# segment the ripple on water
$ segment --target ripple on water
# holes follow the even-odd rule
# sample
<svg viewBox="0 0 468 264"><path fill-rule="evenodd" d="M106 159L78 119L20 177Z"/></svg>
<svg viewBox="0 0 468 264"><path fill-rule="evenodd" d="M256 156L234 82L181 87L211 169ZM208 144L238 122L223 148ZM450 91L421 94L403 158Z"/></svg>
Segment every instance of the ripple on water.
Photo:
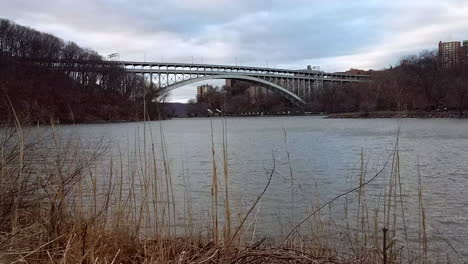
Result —
<svg viewBox="0 0 468 264"><path fill-rule="evenodd" d="M227 118L227 126L230 197L234 201L233 210L244 211L264 188L275 157L276 170L270 187L261 203L258 213L257 232L263 232L269 235L282 235L290 218L291 207L296 208L295 221L305 216L311 205L326 202L338 194L356 186L360 171L361 148L364 152L366 179L374 176L386 162L394 146L397 136L396 132L400 126L399 144L401 181L408 225L412 229L411 238L418 229L418 177L420 173L423 189L423 199L429 224L441 230L450 241L454 241L462 255L468 259L468 247L464 246L468 230L468 173L468 122L448 119L404 119L399 122L393 119L325 119L310 117L267 117L263 118ZM183 177L173 177L177 189L185 188L184 180L189 181L193 207L206 216L211 205L212 158L209 119L176 119L162 122L168 155L171 159L171 173L175 176L185 175ZM136 136L142 140L142 123L126 123L112 126L112 140L122 153L132 153ZM383 204L384 185L388 183L389 168L373 182L367 186L367 200L371 209ZM223 178L222 135L220 119L213 119L216 162L221 183ZM109 137L109 125L100 124L88 126L73 126L85 138ZM429 227L430 234L437 248L448 251L447 244ZM342 218L343 201L338 201L332 206L331 213L338 218ZM155 146L160 146L159 122L152 122ZM289 164L293 172L293 183L291 187ZM183 190L174 190L182 193L175 199L183 199ZM287 159L286 148L289 153L291 162ZM283 127L286 131L286 145ZM291 192L295 198L293 204Z"/></svg>

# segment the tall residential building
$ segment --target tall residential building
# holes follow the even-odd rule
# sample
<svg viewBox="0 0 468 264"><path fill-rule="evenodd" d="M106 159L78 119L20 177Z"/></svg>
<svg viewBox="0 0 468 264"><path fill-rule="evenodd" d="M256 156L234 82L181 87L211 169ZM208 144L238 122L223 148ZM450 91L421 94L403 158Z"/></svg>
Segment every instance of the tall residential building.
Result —
<svg viewBox="0 0 468 264"><path fill-rule="evenodd" d="M249 97L249 102L252 104L260 103L265 102L265 100L266 98L274 95L274 91L273 93L271 90L261 86L257 86L253 85L254 86L250 86L246 91Z"/></svg>
<svg viewBox="0 0 468 264"><path fill-rule="evenodd" d="M203 98L210 90L215 89L210 85L208 85L204 84L206 85L201 85L197 87L197 98Z"/></svg>
<svg viewBox="0 0 468 264"><path fill-rule="evenodd" d="M460 51L460 55L462 66L466 69L465 67L468 67L468 40L464 40Z"/></svg>
<svg viewBox="0 0 468 264"><path fill-rule="evenodd" d="M446 69L452 68L459 65L460 61L461 63L460 57L462 48L461 44L462 43L458 41L452 42L441 42L440 40L439 45L439 59L442 67Z"/></svg>

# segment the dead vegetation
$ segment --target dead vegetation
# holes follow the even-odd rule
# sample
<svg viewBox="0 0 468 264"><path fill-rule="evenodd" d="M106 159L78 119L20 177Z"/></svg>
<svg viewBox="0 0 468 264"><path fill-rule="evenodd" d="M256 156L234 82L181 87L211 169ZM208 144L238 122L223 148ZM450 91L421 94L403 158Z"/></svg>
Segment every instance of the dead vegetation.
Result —
<svg viewBox="0 0 468 264"><path fill-rule="evenodd" d="M427 233L427 225L421 181L418 190L419 210L418 244L415 251L411 251L407 236L407 228L400 176L400 160L397 140L394 149L381 170L371 176L367 169L363 151L361 155L360 168L355 187L323 204L318 198L311 205L310 214L291 228L289 234L279 241L273 241L248 235L252 232L248 224L258 203L267 191L275 170L275 156L269 174L269 181L253 203L235 221L229 202L220 200L229 194L227 155L227 134L223 135L222 157L224 162L223 177L218 177L218 165L213 158L213 177L211 213L207 231L193 223L190 194L186 189L183 212L184 224L182 229L176 224L180 211L176 206L171 172L165 145L161 146L161 152L156 151L151 127L145 129L144 146L132 157L139 160L138 165L126 163L122 157L112 158L109 164L101 164L100 155L106 151L102 142L94 143L92 149L77 136L60 137L59 128L52 126L46 135L38 135L33 127L24 128L18 119L11 126L2 128L2 139L0 181L0 263L247 263L429 263ZM337 200L346 198L350 194L355 194L358 203L356 216L345 208L348 221L345 229L336 234L332 221L322 216L322 210ZM368 203L367 185L382 174L385 167L389 173L379 207L372 209ZM98 173L98 167L108 166L107 174ZM164 142L164 129L160 127L161 142ZM291 165L291 183L294 179ZM227 128L223 122L223 134ZM211 146L213 155L216 147ZM140 153L153 153L146 156Z"/></svg>

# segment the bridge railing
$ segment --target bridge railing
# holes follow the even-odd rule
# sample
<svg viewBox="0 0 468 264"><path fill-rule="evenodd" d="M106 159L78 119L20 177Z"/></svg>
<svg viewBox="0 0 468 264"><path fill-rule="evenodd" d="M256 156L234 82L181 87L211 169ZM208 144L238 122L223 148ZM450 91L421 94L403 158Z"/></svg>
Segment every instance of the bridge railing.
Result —
<svg viewBox="0 0 468 264"><path fill-rule="evenodd" d="M371 77L368 75L361 75L341 73L329 73L318 71L296 70L249 66L220 65L216 64L202 64L180 63L146 62L120 61L88 60L75 60L67 61L62 60L58 61L47 61L47 63L54 67L67 67L71 69L76 68L91 68L100 69L92 66L99 66L106 69L106 66L115 66L120 67L129 72L136 73L161 73L194 74L198 73L209 74L219 74L232 73L253 75L256 74L267 77L302 78L308 78L334 79L364 81L368 81Z"/></svg>

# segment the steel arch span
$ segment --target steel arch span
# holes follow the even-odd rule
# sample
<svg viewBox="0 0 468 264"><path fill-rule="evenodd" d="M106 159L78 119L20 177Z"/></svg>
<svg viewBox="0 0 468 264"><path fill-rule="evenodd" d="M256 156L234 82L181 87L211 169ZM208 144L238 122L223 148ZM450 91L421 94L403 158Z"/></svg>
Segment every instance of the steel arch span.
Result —
<svg viewBox="0 0 468 264"><path fill-rule="evenodd" d="M344 83L366 83L371 82L371 75L356 74L352 74L340 72L330 73L309 69L296 70L249 66L210 64L197 64L162 62L143 62L121 61L59 61L49 62L50 67L59 67L67 69L70 72L75 72L79 73L90 71L107 74L109 68L119 68L128 74L139 75L145 79L149 77L150 86L154 94L164 94L172 90L188 84L211 79L222 79L243 80L259 84L272 91L285 97L289 100L297 104L305 104L312 101L313 93L325 87L324 84L339 84L342 88ZM100 82L105 82L109 80L101 78Z"/></svg>
<svg viewBox="0 0 468 264"><path fill-rule="evenodd" d="M274 83L258 78L245 75L228 74L224 75L211 75L199 77L178 82L170 85L166 87L160 89L160 95L163 95L173 90L181 87L187 85L197 82L216 79L231 79L238 80L249 81L257 83L262 84L268 89L274 92L283 96L289 100L294 103L300 103L305 104L305 101L295 94L288 90Z"/></svg>

